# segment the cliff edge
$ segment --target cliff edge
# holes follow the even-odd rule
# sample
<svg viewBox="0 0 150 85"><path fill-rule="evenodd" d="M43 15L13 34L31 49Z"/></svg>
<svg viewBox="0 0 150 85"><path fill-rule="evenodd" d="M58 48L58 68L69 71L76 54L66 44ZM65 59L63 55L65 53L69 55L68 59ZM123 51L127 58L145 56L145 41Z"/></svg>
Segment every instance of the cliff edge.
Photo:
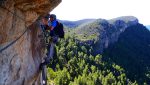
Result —
<svg viewBox="0 0 150 85"><path fill-rule="evenodd" d="M39 65L41 62L42 56L42 52L41 39L37 36L40 35L40 31L37 20L39 17L44 15L48 13L58 5L61 1L62 0L1 0L0 3L0 49L1 49L9 44L18 38L18 40L13 44L9 47L1 52L0 53L0 85L40 85Z"/></svg>

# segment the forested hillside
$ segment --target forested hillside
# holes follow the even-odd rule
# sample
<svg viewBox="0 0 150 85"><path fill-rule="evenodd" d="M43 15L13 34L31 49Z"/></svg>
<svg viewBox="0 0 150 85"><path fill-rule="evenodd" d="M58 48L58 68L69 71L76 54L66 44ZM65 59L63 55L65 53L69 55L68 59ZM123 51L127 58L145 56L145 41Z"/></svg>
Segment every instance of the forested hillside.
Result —
<svg viewBox="0 0 150 85"><path fill-rule="evenodd" d="M64 39L66 40L61 40L61 42L57 43L56 49L57 53L57 56L55 55L53 63L49 65L48 72L48 82L49 84L62 85L137 85L136 81L132 82L127 77L123 68L116 64L112 62L106 62L102 61L102 55L97 54L99 55L93 56L91 55L92 47L87 45L82 45L76 41L74 37L69 37L69 36Z"/></svg>
<svg viewBox="0 0 150 85"><path fill-rule="evenodd" d="M150 33L143 25L139 24L132 26L127 28L124 33L121 34L118 41L114 44L110 46L105 50L104 54L105 58L108 58L105 60L111 59L109 60L113 61L124 68L127 75L131 80L136 80L140 83L141 82L148 82L149 85L150 83L150 61L149 63L150 57Z"/></svg>

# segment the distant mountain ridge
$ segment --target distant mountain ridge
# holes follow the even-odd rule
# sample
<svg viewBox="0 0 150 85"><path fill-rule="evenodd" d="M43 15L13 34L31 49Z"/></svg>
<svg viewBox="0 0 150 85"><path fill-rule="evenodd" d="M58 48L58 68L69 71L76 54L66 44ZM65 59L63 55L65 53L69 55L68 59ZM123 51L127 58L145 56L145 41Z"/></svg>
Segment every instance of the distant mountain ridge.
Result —
<svg viewBox="0 0 150 85"><path fill-rule="evenodd" d="M87 23L89 23L95 20L96 19L84 19L82 20L74 21L62 20L57 20L59 21L65 25L65 26L69 28L73 28L77 27L82 24Z"/></svg>

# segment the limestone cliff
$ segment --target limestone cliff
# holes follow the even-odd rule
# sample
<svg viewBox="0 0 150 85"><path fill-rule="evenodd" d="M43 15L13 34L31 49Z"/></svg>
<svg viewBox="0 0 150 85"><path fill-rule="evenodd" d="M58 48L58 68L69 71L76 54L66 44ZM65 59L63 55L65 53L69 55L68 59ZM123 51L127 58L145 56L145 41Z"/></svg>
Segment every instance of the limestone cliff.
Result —
<svg viewBox="0 0 150 85"><path fill-rule="evenodd" d="M26 31L20 39L16 42L5 50L1 52L0 53L0 85L40 85L39 64L41 63L42 55L42 47L40 43L41 39L37 36L40 35L40 32L38 24L37 19L41 16L48 13L54 8L62 1L60 0L1 0L0 3L0 49L8 45L8 44L16 39L26 30ZM25 29L29 28L28 29L28 30Z"/></svg>
<svg viewBox="0 0 150 85"><path fill-rule="evenodd" d="M98 38L99 41L96 42L94 47L95 51L95 54L99 53L102 54L104 49L106 48L111 44L115 43L118 39L121 33L123 33L126 29L128 27L134 25L138 23L138 19L135 17L131 16L127 16L125 17L121 17L114 19L103 22L101 21L100 23L102 24L100 24L102 28L102 31L101 29L100 34Z"/></svg>
<svg viewBox="0 0 150 85"><path fill-rule="evenodd" d="M88 44L93 46L94 52L92 53L96 54L100 54L98 53L102 54L105 48L106 48L111 44L112 44L117 41L121 33L123 33L126 29L128 27L134 25L138 23L138 19L136 17L130 16L123 16L125 17L120 17L113 19L109 20L101 19L96 19L96 20L91 22L87 24L88 23L83 23L85 24L81 25L75 29L73 33L76 34L76 37L81 44Z"/></svg>

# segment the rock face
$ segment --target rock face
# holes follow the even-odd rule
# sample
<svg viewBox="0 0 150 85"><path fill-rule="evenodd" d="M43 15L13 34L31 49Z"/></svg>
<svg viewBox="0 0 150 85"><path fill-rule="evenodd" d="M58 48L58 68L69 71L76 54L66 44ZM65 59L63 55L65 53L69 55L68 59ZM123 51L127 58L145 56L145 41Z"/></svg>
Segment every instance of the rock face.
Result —
<svg viewBox="0 0 150 85"><path fill-rule="evenodd" d="M120 17L113 19L109 20L101 19L97 19L92 22L87 24L88 23L85 23L77 28L74 33L76 33L77 37L77 38L80 42L82 44L88 44L93 46L94 52L92 52L96 55L97 54L102 54L105 48L106 48L111 44L112 44L117 41L121 33L123 33L126 29L128 27L134 25L138 23L138 19L136 17L130 16L123 16L125 17Z"/></svg>
<svg viewBox="0 0 150 85"><path fill-rule="evenodd" d="M39 28L39 22L37 21L39 17L48 13L54 8L62 1L60 0L1 0L0 3L0 49L8 45L8 44L16 39L26 30L22 37L18 40L12 45L0 53L0 85L40 85L40 76L39 65L41 62L43 53L41 43L40 45L41 39L37 36L41 34L41 32ZM28 29L28 30L25 29L29 28Z"/></svg>
<svg viewBox="0 0 150 85"><path fill-rule="evenodd" d="M127 27L134 25L138 23L138 19L132 16L127 16L125 17L121 17L107 21L105 20L100 22L101 28L100 34L98 38L98 40L95 44L94 49L96 50L94 50L95 52L93 53L98 54L98 53L102 54L105 48L106 48L111 44L115 43L118 39L120 34L124 32L125 31Z"/></svg>

